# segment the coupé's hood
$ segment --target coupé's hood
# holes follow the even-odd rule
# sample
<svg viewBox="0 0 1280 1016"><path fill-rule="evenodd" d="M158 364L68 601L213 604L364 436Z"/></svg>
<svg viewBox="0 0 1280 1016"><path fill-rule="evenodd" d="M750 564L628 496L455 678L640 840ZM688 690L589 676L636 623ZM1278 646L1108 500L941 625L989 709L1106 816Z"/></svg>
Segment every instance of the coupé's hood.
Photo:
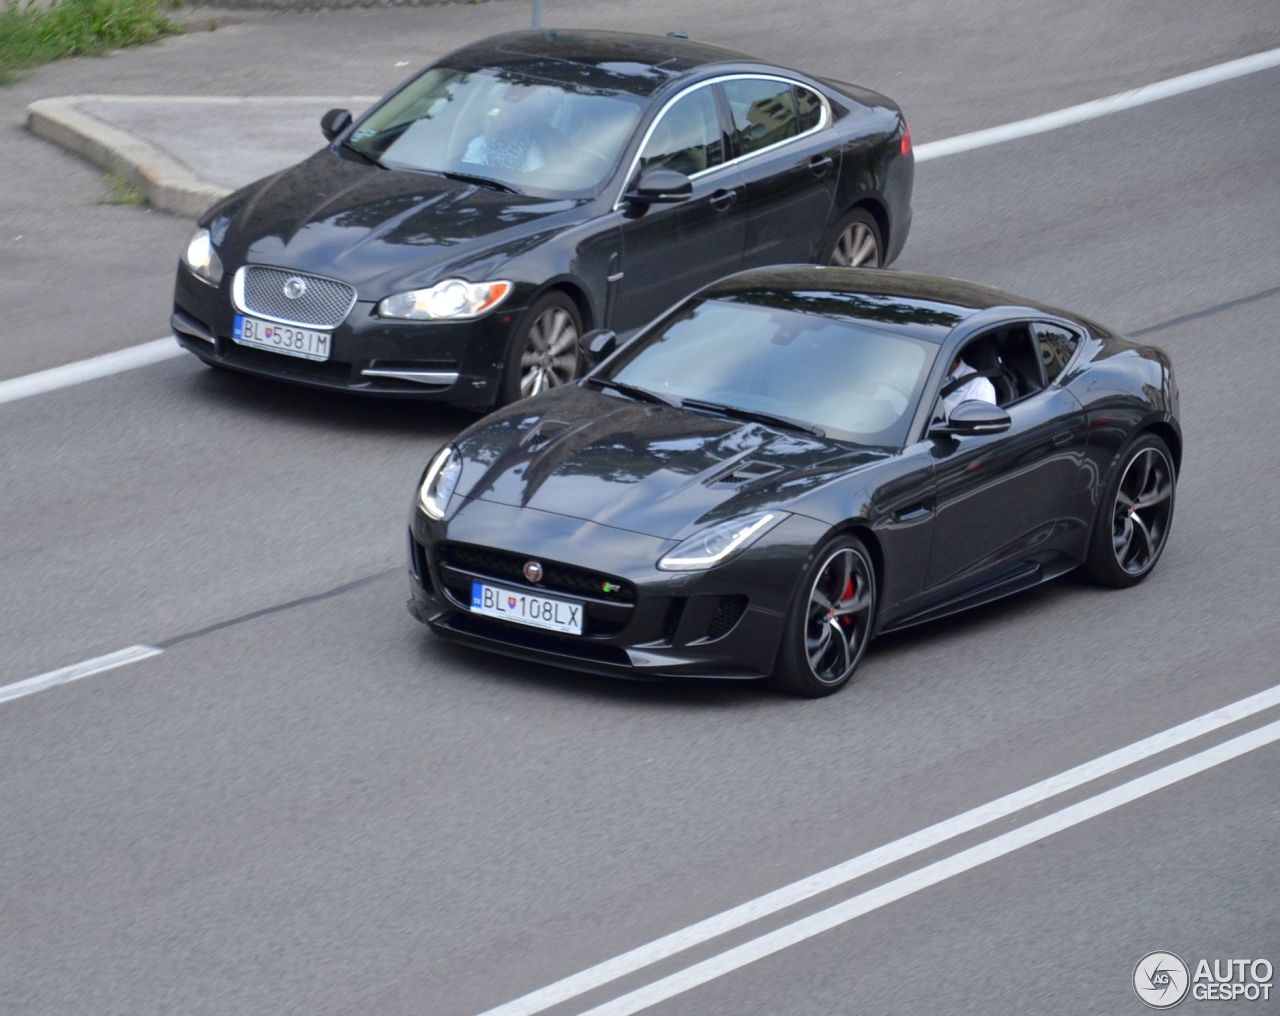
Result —
<svg viewBox="0 0 1280 1016"><path fill-rule="evenodd" d="M622 399L572 385L496 413L471 428L456 442L465 462L457 490L462 496L557 513L660 538L682 539L707 522L769 508L795 509L804 496L853 468L886 458L887 449L864 448L710 415Z"/></svg>
<svg viewBox="0 0 1280 1016"><path fill-rule="evenodd" d="M208 225L225 264L232 268L251 261L336 277L355 285L362 299L378 299L397 287L431 284L444 268L487 258L498 264L536 243L543 234L573 220L577 202L514 194L427 173L383 169L325 148L298 165L240 190L210 214Z"/></svg>

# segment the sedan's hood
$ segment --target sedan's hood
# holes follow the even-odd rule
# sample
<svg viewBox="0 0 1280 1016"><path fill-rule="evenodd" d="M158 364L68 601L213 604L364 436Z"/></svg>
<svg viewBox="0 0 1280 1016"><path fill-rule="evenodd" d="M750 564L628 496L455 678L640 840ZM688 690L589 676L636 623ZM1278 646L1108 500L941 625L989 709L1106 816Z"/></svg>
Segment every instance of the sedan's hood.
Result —
<svg viewBox="0 0 1280 1016"><path fill-rule="evenodd" d="M487 258L496 265L536 243L545 232L559 228L575 217L576 201L544 199L509 193L432 174L383 169L325 148L298 165L240 190L209 215L209 229L229 269L250 261L340 278L356 286L361 299L379 299L395 289L428 284L439 278L443 269Z"/></svg>
<svg viewBox="0 0 1280 1016"><path fill-rule="evenodd" d="M681 539L709 522L767 508L793 509L806 494L859 466L886 458L888 450L863 448L701 413L630 401L574 386L556 390L529 403L515 404L475 425L456 442L465 460L457 492L463 496L552 512L660 538Z"/></svg>

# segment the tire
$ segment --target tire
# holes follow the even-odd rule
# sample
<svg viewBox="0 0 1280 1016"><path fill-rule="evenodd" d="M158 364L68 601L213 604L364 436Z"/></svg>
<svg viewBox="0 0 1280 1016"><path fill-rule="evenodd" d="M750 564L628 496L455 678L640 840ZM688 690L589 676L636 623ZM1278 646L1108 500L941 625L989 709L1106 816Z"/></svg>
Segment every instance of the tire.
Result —
<svg viewBox="0 0 1280 1016"><path fill-rule="evenodd" d="M879 268L885 265L885 253L884 240L879 226L874 217L864 208L855 208L840 220L832 230L822 248L821 264L845 267ZM874 245L869 257L865 253L868 240Z"/></svg>
<svg viewBox="0 0 1280 1016"><path fill-rule="evenodd" d="M515 330L507 354L499 386L498 405L505 405L575 379L581 373L577 342L582 333L581 315L572 299L564 292L552 291L539 298L528 310ZM528 361L533 357L540 357L541 363L531 366Z"/></svg>
<svg viewBox="0 0 1280 1016"><path fill-rule="evenodd" d="M1167 543L1175 502L1177 474L1168 445L1154 433L1144 433L1132 442L1122 454L1097 509L1085 569L1089 577L1099 584L1114 588L1130 587L1145 579L1155 567Z"/></svg>
<svg viewBox="0 0 1280 1016"><path fill-rule="evenodd" d="M874 627L878 597L874 566L863 542L850 535L838 535L824 544L805 571L784 626L782 640L770 682L776 689L798 696L816 698L832 694L848 683L859 665ZM844 639L844 649L835 639Z"/></svg>

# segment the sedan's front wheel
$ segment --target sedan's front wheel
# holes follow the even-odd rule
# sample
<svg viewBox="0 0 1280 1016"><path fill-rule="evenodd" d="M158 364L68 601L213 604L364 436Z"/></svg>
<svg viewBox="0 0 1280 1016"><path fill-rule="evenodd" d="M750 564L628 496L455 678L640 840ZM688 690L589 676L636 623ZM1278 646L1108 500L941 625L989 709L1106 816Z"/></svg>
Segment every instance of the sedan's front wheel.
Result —
<svg viewBox="0 0 1280 1016"><path fill-rule="evenodd" d="M869 642L877 606L877 591L873 563L863 543L853 536L839 536L826 543L807 570L786 625L771 683L780 690L806 697L821 697L835 692L850 680Z"/></svg>
<svg viewBox="0 0 1280 1016"><path fill-rule="evenodd" d="M582 330L578 308L565 293L551 292L540 298L526 313L513 338L504 368L499 395L499 404L506 404L572 381L578 376L579 368L578 340Z"/></svg>

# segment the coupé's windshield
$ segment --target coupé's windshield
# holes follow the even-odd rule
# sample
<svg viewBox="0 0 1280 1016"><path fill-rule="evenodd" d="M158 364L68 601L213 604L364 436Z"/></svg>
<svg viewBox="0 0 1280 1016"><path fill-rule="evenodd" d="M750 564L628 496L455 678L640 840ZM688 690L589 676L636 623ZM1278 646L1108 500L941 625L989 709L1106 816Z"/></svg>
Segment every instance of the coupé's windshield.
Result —
<svg viewBox="0 0 1280 1016"><path fill-rule="evenodd" d="M846 300L843 294L748 291L689 303L622 351L602 376L677 401L711 402L809 424L832 436L865 444L903 446L911 416L938 348L935 344L840 314Z"/></svg>
<svg viewBox="0 0 1280 1016"><path fill-rule="evenodd" d="M390 168L451 174L491 181L505 189L548 195L584 195L596 192L612 171L641 114L641 101L632 96L569 83L552 82L503 69L464 70L440 66L429 69L367 118L346 142L350 148Z"/></svg>

